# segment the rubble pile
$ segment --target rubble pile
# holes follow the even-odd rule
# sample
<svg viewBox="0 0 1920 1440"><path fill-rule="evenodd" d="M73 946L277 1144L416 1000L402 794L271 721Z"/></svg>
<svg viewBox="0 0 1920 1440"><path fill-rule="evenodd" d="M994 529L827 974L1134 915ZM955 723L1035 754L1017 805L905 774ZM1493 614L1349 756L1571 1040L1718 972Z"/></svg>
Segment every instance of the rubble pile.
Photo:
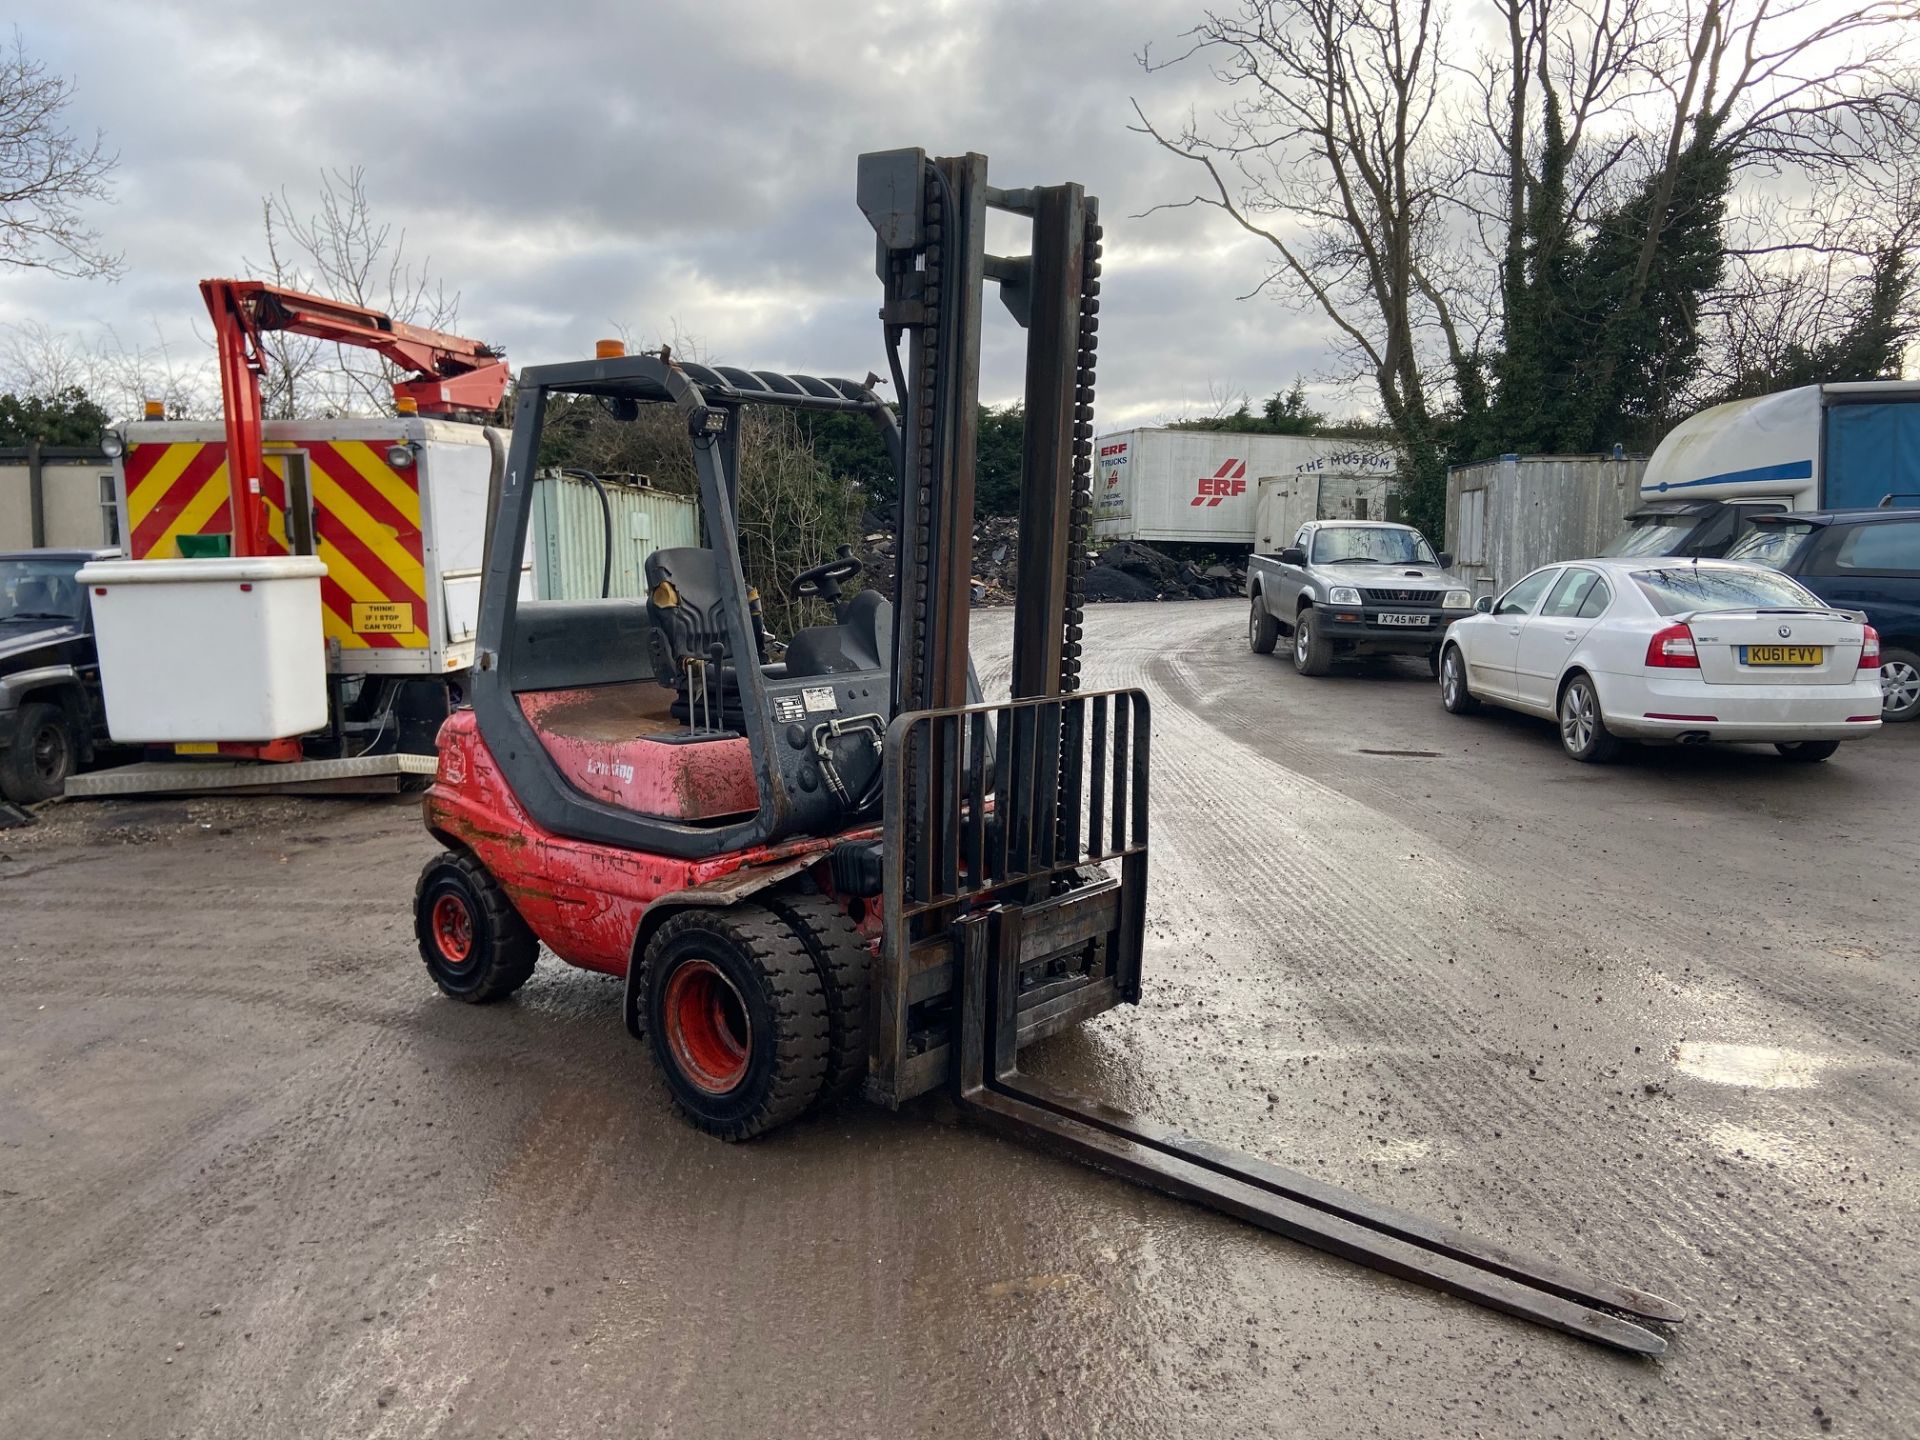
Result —
<svg viewBox="0 0 1920 1440"><path fill-rule="evenodd" d="M1136 601L1222 598L1242 594L1245 589L1245 567L1218 563L1201 567L1138 541L1120 540L1091 556L1085 580L1085 594L1089 601Z"/></svg>
<svg viewBox="0 0 1920 1440"><path fill-rule="evenodd" d="M1084 594L1089 602L1129 602L1218 598L1241 595L1245 589L1245 563L1196 565L1140 542L1123 540L1089 552ZM973 538L972 603L987 607L1012 603L1017 583L1017 521L1011 517L983 517L976 522ZM864 582L868 587L891 591L898 566L898 541L890 522L869 511L858 552L864 564Z"/></svg>

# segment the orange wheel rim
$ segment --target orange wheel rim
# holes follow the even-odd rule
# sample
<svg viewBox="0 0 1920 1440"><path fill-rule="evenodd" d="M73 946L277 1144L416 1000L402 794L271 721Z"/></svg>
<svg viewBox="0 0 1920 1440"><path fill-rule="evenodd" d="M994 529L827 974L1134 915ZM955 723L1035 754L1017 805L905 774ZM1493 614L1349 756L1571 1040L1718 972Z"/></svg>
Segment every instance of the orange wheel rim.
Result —
<svg viewBox="0 0 1920 1440"><path fill-rule="evenodd" d="M474 947L474 930L472 912L463 897L450 893L437 897L431 912L431 928L438 948L443 958L454 964L464 963L471 957Z"/></svg>
<svg viewBox="0 0 1920 1440"><path fill-rule="evenodd" d="M732 983L712 962L697 957L683 962L668 978L663 1003L665 1033L669 1048L682 1075L697 1088L710 1095L723 1095L735 1089L745 1076L752 1054L752 1034L744 1003Z"/></svg>

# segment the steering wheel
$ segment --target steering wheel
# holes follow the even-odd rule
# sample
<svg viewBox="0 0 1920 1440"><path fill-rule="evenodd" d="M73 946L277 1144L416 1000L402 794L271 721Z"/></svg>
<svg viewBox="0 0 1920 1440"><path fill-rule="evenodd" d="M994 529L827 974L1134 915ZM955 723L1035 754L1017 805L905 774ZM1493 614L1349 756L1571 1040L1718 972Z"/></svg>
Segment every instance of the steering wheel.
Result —
<svg viewBox="0 0 1920 1440"><path fill-rule="evenodd" d="M864 570L864 564L849 545L840 545L834 558L800 571L790 583L789 592L793 599L819 598L831 603L839 599L842 583L860 576Z"/></svg>

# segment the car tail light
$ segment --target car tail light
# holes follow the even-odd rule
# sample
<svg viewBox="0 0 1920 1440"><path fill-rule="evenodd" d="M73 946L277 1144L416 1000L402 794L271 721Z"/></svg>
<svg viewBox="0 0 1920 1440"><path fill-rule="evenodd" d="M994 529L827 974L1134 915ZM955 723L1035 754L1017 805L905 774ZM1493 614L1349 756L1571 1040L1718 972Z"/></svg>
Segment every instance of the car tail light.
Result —
<svg viewBox="0 0 1920 1440"><path fill-rule="evenodd" d="M1880 667L1880 641L1877 631L1870 625L1863 625L1863 637L1858 669L1864 670L1871 669L1877 671Z"/></svg>
<svg viewBox="0 0 1920 1440"><path fill-rule="evenodd" d="M1677 623L1659 631L1650 638L1646 654L1645 665L1650 668L1698 669L1699 663L1694 636L1686 623Z"/></svg>

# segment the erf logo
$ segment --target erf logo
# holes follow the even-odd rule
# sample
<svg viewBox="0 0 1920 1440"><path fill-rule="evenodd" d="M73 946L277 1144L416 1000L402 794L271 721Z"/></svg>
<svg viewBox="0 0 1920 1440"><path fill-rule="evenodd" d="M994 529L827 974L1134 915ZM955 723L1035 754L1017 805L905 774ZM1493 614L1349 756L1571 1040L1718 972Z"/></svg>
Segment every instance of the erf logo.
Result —
<svg viewBox="0 0 1920 1440"><path fill-rule="evenodd" d="M1212 477L1202 477L1197 481L1197 495L1190 501L1190 505L1216 507L1228 496L1237 496L1245 493L1246 462L1230 457Z"/></svg>
<svg viewBox="0 0 1920 1440"><path fill-rule="evenodd" d="M1101 446L1099 454L1104 459L1125 454L1128 446L1123 442Z"/></svg>

